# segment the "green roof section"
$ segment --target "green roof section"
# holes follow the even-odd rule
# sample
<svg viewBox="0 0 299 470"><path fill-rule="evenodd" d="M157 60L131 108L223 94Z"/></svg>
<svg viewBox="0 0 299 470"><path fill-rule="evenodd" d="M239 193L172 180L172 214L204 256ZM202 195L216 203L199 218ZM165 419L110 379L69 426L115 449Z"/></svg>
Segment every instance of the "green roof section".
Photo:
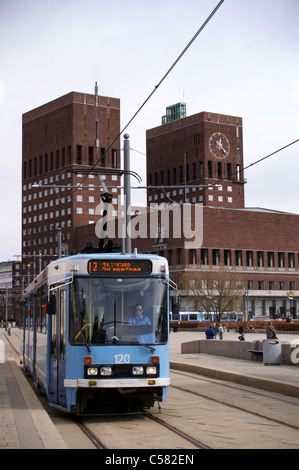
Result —
<svg viewBox="0 0 299 470"><path fill-rule="evenodd" d="M180 102L179 103L169 106L166 109L166 115L162 116L162 125L167 124L174 121L179 120L186 117L186 103Z"/></svg>

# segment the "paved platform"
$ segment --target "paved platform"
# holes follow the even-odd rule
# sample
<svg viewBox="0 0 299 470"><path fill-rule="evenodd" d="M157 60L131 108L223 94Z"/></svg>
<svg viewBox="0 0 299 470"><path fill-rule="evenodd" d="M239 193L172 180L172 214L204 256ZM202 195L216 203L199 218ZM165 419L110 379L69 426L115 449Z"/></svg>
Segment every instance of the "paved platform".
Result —
<svg viewBox="0 0 299 470"><path fill-rule="evenodd" d="M8 336L4 329L0 329L0 449L67 449L67 446L39 401L23 373L20 367L18 355L12 347L12 344L18 351L19 345L19 330L12 330L12 337Z"/></svg>
<svg viewBox="0 0 299 470"><path fill-rule="evenodd" d="M42 407L38 399L20 368L18 351L20 331L12 328L12 336L8 336L4 329L0 329L0 449L67 449L67 445ZM181 343L205 339L204 332L182 330L175 333L171 331L170 336L170 359L172 368L202 374L210 377L234 382L275 392L299 397L299 368L292 366L266 366L260 362L240 360L219 356L204 354L181 354ZM224 340L238 340L238 336L235 332L225 333ZM282 341L291 342L298 337L286 334L280 336ZM265 339L265 334L254 334L254 339Z"/></svg>
<svg viewBox="0 0 299 470"><path fill-rule="evenodd" d="M234 382L253 387L284 394L299 397L299 368L294 366L280 365L265 365L261 362L234 359L232 358L207 354L181 354L181 344L196 340L205 339L204 332L182 330L176 333L170 332L170 361L172 369L177 369L205 375L210 377ZM282 342L291 342L298 339L298 352L296 355L299 361L299 335L287 334L278 335ZM264 340L266 337L264 333L249 333L248 339ZM238 334L234 332L225 333L223 341L228 340L234 340L238 341ZM221 341L218 339L211 341Z"/></svg>

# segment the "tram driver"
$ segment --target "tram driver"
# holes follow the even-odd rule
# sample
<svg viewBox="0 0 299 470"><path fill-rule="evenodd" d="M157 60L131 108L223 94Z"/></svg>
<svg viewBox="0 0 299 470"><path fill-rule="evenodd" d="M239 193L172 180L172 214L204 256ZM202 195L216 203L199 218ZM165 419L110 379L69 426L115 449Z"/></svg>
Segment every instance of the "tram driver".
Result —
<svg viewBox="0 0 299 470"><path fill-rule="evenodd" d="M134 325L151 325L150 319L144 314L144 310L142 304L136 304L134 312L134 315L130 317L130 318L128 321L129 324Z"/></svg>
<svg viewBox="0 0 299 470"><path fill-rule="evenodd" d="M128 323L133 326L144 326L151 325L151 322L148 316L144 314L143 304L138 303L135 307L134 314L129 318ZM139 342L142 343L156 343L156 339L155 335L151 332L152 333L141 334L137 337Z"/></svg>

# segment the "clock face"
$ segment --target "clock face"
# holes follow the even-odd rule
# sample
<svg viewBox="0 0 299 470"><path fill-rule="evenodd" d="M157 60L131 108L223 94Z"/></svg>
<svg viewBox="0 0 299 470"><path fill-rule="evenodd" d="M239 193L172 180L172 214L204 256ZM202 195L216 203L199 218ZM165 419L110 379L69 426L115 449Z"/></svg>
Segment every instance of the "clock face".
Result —
<svg viewBox="0 0 299 470"><path fill-rule="evenodd" d="M228 138L223 134L218 132L212 134L209 140L209 147L210 151L215 158L222 159L226 158L229 154L230 150L230 146Z"/></svg>

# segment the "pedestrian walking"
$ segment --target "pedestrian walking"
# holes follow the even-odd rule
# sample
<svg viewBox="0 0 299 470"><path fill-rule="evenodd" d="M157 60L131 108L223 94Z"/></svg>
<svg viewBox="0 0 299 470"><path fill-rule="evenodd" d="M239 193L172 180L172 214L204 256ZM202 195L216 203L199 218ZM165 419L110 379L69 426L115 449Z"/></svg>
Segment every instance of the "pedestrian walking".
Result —
<svg viewBox="0 0 299 470"><path fill-rule="evenodd" d="M218 330L219 339L222 340L223 340L223 335L224 329L222 325L223 324L220 324Z"/></svg>
<svg viewBox="0 0 299 470"><path fill-rule="evenodd" d="M11 336L11 324L12 323L8 322L7 329L8 335Z"/></svg>
<svg viewBox="0 0 299 470"><path fill-rule="evenodd" d="M213 326L213 327L215 334L215 339L217 339L218 332L219 330L217 325L214 321Z"/></svg>

